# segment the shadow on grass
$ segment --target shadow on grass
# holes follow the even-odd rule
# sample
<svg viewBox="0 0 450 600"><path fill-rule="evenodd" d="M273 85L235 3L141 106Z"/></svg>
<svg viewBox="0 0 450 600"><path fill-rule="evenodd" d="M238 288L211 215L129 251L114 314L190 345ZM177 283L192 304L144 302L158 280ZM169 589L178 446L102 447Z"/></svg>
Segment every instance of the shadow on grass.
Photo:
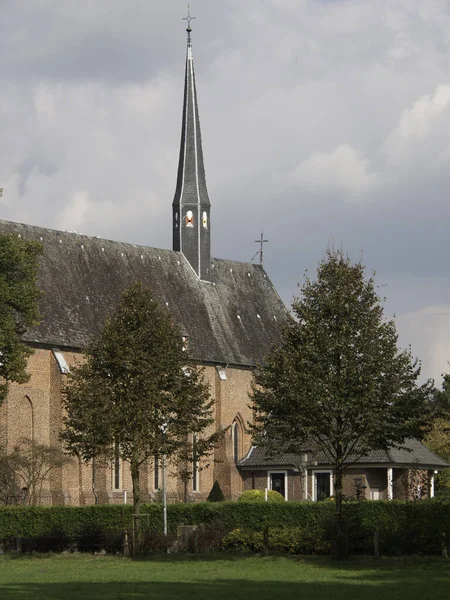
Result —
<svg viewBox="0 0 450 600"><path fill-rule="evenodd" d="M254 598L265 600L280 597L284 600L303 598L310 600L379 600L381 594L384 600L422 600L430 595L430 582L421 581L419 587L417 581L396 581L384 578L379 583L359 580L356 576L351 582L336 581L324 582L281 582L277 581L257 582L246 580L217 580L209 582L188 583L176 582L153 582L149 583L135 582L91 583L76 582L70 583L26 584L0 586L0 597L4 600L21 600L28 598L35 600L82 600L98 600L107 598L111 600L134 600L142 598L150 598L154 600L167 600L183 598L194 598L198 600L230 600L248 600ZM448 600L450 579L432 580L432 596L433 600Z"/></svg>
<svg viewBox="0 0 450 600"><path fill-rule="evenodd" d="M219 578L208 580L200 572L196 578L196 568L201 568L192 557L177 557L176 562L192 561L192 568L188 581L135 581L87 582L83 581L38 583L23 582L12 584L0 585L0 599L5 600L21 600L29 598L33 600L98 600L106 598L110 600L137 600L141 599L164 600L178 599L215 600L272 600L277 597L287 600L302 598L306 600L380 600L422 600L429 597L435 600L447 600L450 596L450 569L448 563L433 561L389 561L385 565L381 562L362 560L338 564L326 559L291 559L298 564L298 569L290 573L290 581L276 581L278 562L265 558L266 572L273 574L273 579L266 581L254 581L249 578L235 579ZM145 569L140 575L150 575L153 563L162 562L158 560L139 565ZM229 559L239 562L238 558L233 557Z"/></svg>

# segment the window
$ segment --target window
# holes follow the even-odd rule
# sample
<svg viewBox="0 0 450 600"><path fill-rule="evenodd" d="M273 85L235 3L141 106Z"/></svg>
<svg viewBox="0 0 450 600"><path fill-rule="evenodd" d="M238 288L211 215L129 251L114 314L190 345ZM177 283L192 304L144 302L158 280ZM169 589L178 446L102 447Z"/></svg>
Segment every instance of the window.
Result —
<svg viewBox="0 0 450 600"><path fill-rule="evenodd" d="M204 211L202 215L202 222L203 228L207 229L208 227L208 217L206 211Z"/></svg>
<svg viewBox="0 0 450 600"><path fill-rule="evenodd" d="M331 497L333 494L333 490L332 471L314 471L313 474L313 479L314 483L313 490L313 500L317 501L321 501Z"/></svg>
<svg viewBox="0 0 450 600"><path fill-rule="evenodd" d="M121 473L120 448L118 442L116 442L114 449L113 470L113 474L112 472L113 477L112 486L114 490L120 490L121 486Z"/></svg>
<svg viewBox="0 0 450 600"><path fill-rule="evenodd" d="M239 459L240 455L239 447L240 443L240 435L239 426L238 422L235 421L232 426L232 435L233 453L233 457L236 463Z"/></svg>
<svg viewBox="0 0 450 600"><path fill-rule="evenodd" d="M268 486L267 484L268 489L276 491L279 493L287 500L287 484L286 486L287 472L285 471L279 471L275 472L268 472Z"/></svg>
<svg viewBox="0 0 450 600"><path fill-rule="evenodd" d="M159 490L160 486L159 475L159 458L156 454L154 457L154 490Z"/></svg>
<svg viewBox="0 0 450 600"><path fill-rule="evenodd" d="M371 500L379 500L380 498L380 489L377 487L372 487L370 491L370 496Z"/></svg>
<svg viewBox="0 0 450 600"><path fill-rule="evenodd" d="M185 221L186 227L194 227L194 219L193 212L191 211L187 211L186 214Z"/></svg>
<svg viewBox="0 0 450 600"><path fill-rule="evenodd" d="M194 433L193 438L193 452L192 475L192 488L194 492L199 491L199 478L198 457L196 451L197 436Z"/></svg>

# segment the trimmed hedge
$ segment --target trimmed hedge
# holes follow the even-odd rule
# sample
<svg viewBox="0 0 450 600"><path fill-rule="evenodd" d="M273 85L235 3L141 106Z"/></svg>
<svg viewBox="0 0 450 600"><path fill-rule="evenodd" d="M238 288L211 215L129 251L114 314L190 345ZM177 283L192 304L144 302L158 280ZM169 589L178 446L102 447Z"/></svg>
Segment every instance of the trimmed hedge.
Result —
<svg viewBox="0 0 450 600"><path fill-rule="evenodd" d="M350 553L372 553L374 532L379 531L380 552L384 554L439 554L446 539L450 541L450 500L431 499L412 503L396 501L372 501L350 502L344 504L344 515L347 525ZM309 503L305 502L265 503L230 502L214 503L173 504L168 506L168 526L172 534L180 524L192 525L204 523L207 529L225 533L236 529L257 532L268 526L273 535L279 530L299 529L318 532L319 542L330 540L333 528L334 502ZM57 536L77 542L82 536L93 535L100 539L105 536L114 536L130 529L132 518L132 507L128 505L100 505L84 507L0 507L0 541L6 541L12 538L32 538L42 536ZM142 524L145 529L162 531L163 524L162 504L153 503L142 506Z"/></svg>

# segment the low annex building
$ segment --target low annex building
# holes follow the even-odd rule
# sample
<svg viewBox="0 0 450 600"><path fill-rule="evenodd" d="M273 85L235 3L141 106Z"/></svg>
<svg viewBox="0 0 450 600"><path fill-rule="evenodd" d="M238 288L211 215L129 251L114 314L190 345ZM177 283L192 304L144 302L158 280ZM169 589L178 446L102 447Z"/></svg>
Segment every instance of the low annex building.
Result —
<svg viewBox="0 0 450 600"><path fill-rule="evenodd" d="M60 445L59 434L63 424L61 393L67 374L82 356L82 347L100 331L106 316L118 302L121 292L138 280L151 288L159 302L168 309L181 328L190 357L204 368L215 405L215 428L228 428L224 440L215 451L215 461L210 468L194 472L189 491L191 500L204 500L217 479L227 499L236 499L246 489L266 487L279 490L288 500L317 500L332 495L331 469L322 456L309 452L301 457L290 455L268 458L261 449L253 448L245 425L252 417L249 401L253 369L264 360L266 352L280 340L281 327L288 313L262 266L211 257L211 208L206 183L191 41L191 29L188 25L187 51L180 153L176 190L172 206L173 224L173 250L135 245L0 220L0 235L12 235L43 243L38 283L44 294L41 303L42 322L24 335L23 341L36 350L29 360L30 382L21 385L13 384L6 400L0 408L0 443L11 449L22 439L29 439L41 444ZM131 497L131 478L126 464L97 465L94 492L92 467L72 458L70 463L52 471L44 483L40 498L42 504L84 505L99 502L125 502L127 490ZM345 483L346 494L352 495L356 480L365 497L382 498L397 497L397 481L419 464L430 475L427 493L432 495L433 471L448 466L415 441L410 441L411 453L394 449L387 453L374 452L363 464L354 465ZM143 500L158 499L162 481L160 466L156 459L145 465L141 473ZM174 475L168 482L169 499L176 500L183 498L183 485Z"/></svg>
<svg viewBox="0 0 450 600"><path fill-rule="evenodd" d="M436 472L449 467L448 463L437 456L416 439L405 440L404 447L385 450L374 450L347 465L343 481L343 494L348 499L392 500L419 499L434 496L434 481ZM311 444L305 446L305 452L300 455L289 453L268 456L262 448L252 446L246 456L237 462L244 482L244 489L276 489L288 500L299 500L318 501L333 497L333 471L329 460L323 451Z"/></svg>

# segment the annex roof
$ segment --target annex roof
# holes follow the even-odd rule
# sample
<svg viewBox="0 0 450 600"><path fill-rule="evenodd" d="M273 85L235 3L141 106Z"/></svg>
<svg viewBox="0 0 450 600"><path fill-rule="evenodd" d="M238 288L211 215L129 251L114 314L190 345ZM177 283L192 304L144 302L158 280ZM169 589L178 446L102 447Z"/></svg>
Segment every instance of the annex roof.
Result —
<svg viewBox="0 0 450 600"><path fill-rule="evenodd" d="M58 347L83 348L91 337L99 332L106 316L118 302L121 292L137 280L152 288L158 301L168 309L187 337L190 356L196 361L239 365L251 367L264 360L267 351L280 337L280 327L287 317L287 311L263 268L258 265L212 258L212 283L199 280L182 254L178 252L91 237L0 220L0 234L9 234L41 242L43 246L38 284L45 294L41 302L42 322L24 335L24 341Z"/></svg>
<svg viewBox="0 0 450 600"><path fill-rule="evenodd" d="M450 465L425 447L422 443L415 439L407 439L403 448L392 448L388 450L374 450L354 461L355 465L368 465L373 466L382 465L409 468L420 468L439 469L448 468ZM268 455L264 448L253 446L245 457L239 461L238 465L242 470L255 468L259 469L266 468L297 468L305 465L309 468L330 466L330 461L322 450L315 448L313 444L305 444L304 456L291 453L281 453L277 455Z"/></svg>

